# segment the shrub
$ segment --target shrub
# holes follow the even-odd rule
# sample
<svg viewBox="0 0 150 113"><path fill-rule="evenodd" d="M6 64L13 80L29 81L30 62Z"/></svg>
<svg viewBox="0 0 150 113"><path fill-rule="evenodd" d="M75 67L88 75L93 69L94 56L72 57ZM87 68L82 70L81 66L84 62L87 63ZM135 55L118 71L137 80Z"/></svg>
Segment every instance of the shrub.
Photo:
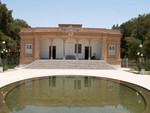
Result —
<svg viewBox="0 0 150 113"><path fill-rule="evenodd" d="M14 69L16 67L13 65L4 65L4 71L8 70L9 69Z"/></svg>
<svg viewBox="0 0 150 113"><path fill-rule="evenodd" d="M13 65L8 65L9 70L10 69L14 69L16 67Z"/></svg>
<svg viewBox="0 0 150 113"><path fill-rule="evenodd" d="M146 64L145 69L146 71L150 71L150 59L148 60L146 60Z"/></svg>
<svg viewBox="0 0 150 113"><path fill-rule="evenodd" d="M4 70L5 71L9 69L8 65L5 65L3 66Z"/></svg>

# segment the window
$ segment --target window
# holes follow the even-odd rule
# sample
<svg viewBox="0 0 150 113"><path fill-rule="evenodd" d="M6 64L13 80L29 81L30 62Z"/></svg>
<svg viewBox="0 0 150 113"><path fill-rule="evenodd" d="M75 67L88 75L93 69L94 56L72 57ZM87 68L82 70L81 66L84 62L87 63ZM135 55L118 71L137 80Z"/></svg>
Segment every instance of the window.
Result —
<svg viewBox="0 0 150 113"><path fill-rule="evenodd" d="M25 54L32 54L32 50L33 50L32 44L26 44L25 47Z"/></svg>
<svg viewBox="0 0 150 113"><path fill-rule="evenodd" d="M111 56L115 56L115 45L109 45L108 50L108 55Z"/></svg>
<svg viewBox="0 0 150 113"><path fill-rule="evenodd" d="M81 53L82 45L80 44L78 44L78 53ZM77 44L75 44L75 53L77 53Z"/></svg>

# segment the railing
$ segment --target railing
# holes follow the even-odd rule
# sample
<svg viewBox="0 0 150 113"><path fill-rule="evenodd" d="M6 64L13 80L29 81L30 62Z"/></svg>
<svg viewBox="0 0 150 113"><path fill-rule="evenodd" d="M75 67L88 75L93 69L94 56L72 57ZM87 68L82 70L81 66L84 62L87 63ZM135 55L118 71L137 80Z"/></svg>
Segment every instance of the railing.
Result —
<svg viewBox="0 0 150 113"><path fill-rule="evenodd" d="M125 68L136 66L138 66L138 62L134 60L125 59L121 59L121 67L127 67Z"/></svg>
<svg viewBox="0 0 150 113"><path fill-rule="evenodd" d="M137 60L135 60L121 59L121 67L130 68L137 67L140 71L143 67L143 69L150 71L150 59L148 60L140 61L140 59L136 61Z"/></svg>
<svg viewBox="0 0 150 113"><path fill-rule="evenodd" d="M11 58L7 59L1 59L2 65L12 65L16 66L19 65L20 61L20 58Z"/></svg>

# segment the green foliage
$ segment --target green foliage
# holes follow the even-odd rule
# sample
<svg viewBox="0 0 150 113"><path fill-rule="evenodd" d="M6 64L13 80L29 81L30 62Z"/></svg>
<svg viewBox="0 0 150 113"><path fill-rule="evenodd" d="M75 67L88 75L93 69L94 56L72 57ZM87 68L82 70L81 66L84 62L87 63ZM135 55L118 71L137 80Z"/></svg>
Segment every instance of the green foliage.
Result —
<svg viewBox="0 0 150 113"><path fill-rule="evenodd" d="M4 65L3 68L4 72L5 71L9 69L8 65Z"/></svg>
<svg viewBox="0 0 150 113"><path fill-rule="evenodd" d="M146 71L150 71L150 60L146 60L146 64L145 69Z"/></svg>
<svg viewBox="0 0 150 113"><path fill-rule="evenodd" d="M131 49L127 48L130 46L128 46L126 41L126 37L133 37L142 41L141 42L142 44L146 44L143 42L146 40L146 36L150 28L150 14L143 14L145 15L140 15L136 18L132 18L132 19L124 23L119 26L122 34L121 43L121 57L124 58L128 57L129 52L127 52ZM146 55L145 59L147 57Z"/></svg>
<svg viewBox="0 0 150 113"><path fill-rule="evenodd" d="M150 28L146 36L146 38L144 42L143 47L144 54L146 59L150 59Z"/></svg>
<svg viewBox="0 0 150 113"><path fill-rule="evenodd" d="M133 37L126 37L125 40L127 43L128 48L127 55L129 59L133 60L137 60L138 57L137 54L140 50L141 51L139 47L140 43L141 45L141 40L138 39Z"/></svg>
<svg viewBox="0 0 150 113"><path fill-rule="evenodd" d="M18 33L19 33L21 28L26 28L31 26L28 26L28 25L24 20L16 19L8 25L10 26L9 29L9 35L11 35L11 37L15 40L19 40L19 36Z"/></svg>
<svg viewBox="0 0 150 113"><path fill-rule="evenodd" d="M112 29L120 29L119 25L117 23L115 26L115 23L112 27Z"/></svg>
<svg viewBox="0 0 150 113"><path fill-rule="evenodd" d="M27 28L25 27L30 27L24 20L18 19L13 19L12 15L12 11L7 9L6 4L2 4L0 1L0 51L4 49L7 49L9 53L6 54L6 53L2 55L0 54L2 57L3 58L8 58L8 56L12 57L17 55L14 54L18 54L17 51L19 51L20 47L20 39L19 34L20 30L22 27ZM3 41L7 42L4 44L2 44L2 40Z"/></svg>
<svg viewBox="0 0 150 113"><path fill-rule="evenodd" d="M0 3L0 29L3 33L7 34L7 30L8 30L9 23L13 21L12 15L12 11L11 10L9 11L6 6L6 4L4 4Z"/></svg>
<svg viewBox="0 0 150 113"><path fill-rule="evenodd" d="M139 68L136 66L132 66L134 67L130 67L130 71L139 71Z"/></svg>
<svg viewBox="0 0 150 113"><path fill-rule="evenodd" d="M9 69L14 69L16 67L13 65L5 65L3 66L4 70L5 71Z"/></svg>

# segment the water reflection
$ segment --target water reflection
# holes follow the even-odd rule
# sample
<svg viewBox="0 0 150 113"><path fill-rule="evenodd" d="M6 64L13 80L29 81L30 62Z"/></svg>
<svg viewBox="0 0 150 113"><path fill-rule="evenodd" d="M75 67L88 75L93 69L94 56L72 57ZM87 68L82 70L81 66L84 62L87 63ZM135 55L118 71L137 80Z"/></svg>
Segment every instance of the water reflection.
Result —
<svg viewBox="0 0 150 113"><path fill-rule="evenodd" d="M95 77L84 77L70 76L66 77L58 76L50 76L52 77L37 78L30 80L22 81L17 84L21 84L15 88L8 94L6 99L6 103L8 107L11 111L13 113L68 113L141 113L144 111L145 107L145 102L140 94L136 91L125 85L121 85L119 81L115 81L107 79L103 79Z"/></svg>

